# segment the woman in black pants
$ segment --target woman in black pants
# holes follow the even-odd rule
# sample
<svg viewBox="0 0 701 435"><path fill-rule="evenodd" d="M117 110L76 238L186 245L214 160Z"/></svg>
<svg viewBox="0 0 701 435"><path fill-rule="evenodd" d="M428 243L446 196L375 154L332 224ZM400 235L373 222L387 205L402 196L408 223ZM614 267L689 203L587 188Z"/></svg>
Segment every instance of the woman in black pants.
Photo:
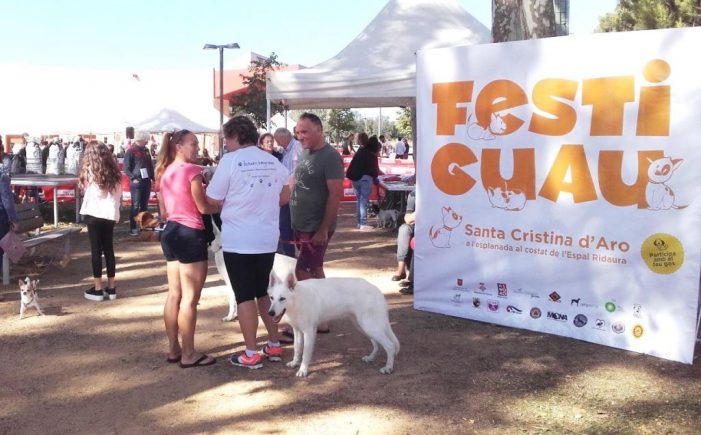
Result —
<svg viewBox="0 0 701 435"><path fill-rule="evenodd" d="M80 185L84 192L83 201L80 212L87 225L91 247L92 267L94 285L84 292L84 298L91 300L98 301L116 299L115 268L115 259L113 245L113 232L115 224L119 219L120 205L122 193L121 182L121 173L108 147L101 142L93 141L86 147L80 174ZM107 276L107 287L103 289L102 278L102 258L104 254Z"/></svg>

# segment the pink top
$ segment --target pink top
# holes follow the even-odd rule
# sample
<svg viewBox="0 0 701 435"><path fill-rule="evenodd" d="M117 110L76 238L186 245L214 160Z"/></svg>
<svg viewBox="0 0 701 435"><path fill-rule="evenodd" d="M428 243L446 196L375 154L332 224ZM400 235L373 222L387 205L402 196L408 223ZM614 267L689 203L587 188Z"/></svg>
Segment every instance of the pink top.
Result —
<svg viewBox="0 0 701 435"><path fill-rule="evenodd" d="M202 169L197 165L190 163L176 161L167 167L162 176L160 182L160 194L168 216L168 220L175 221L185 226L200 230L204 229L202 217L196 205L191 192L191 184L193 179L197 176L202 174Z"/></svg>

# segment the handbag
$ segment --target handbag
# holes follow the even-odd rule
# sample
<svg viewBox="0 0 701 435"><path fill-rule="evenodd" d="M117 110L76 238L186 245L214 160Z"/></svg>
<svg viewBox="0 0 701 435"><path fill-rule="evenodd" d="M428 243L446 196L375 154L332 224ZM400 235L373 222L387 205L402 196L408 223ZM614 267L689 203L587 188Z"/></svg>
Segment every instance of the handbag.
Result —
<svg viewBox="0 0 701 435"><path fill-rule="evenodd" d="M26 251L21 239L19 237L15 232L10 230L5 236L0 239L0 247L8 257L13 263L17 263Z"/></svg>

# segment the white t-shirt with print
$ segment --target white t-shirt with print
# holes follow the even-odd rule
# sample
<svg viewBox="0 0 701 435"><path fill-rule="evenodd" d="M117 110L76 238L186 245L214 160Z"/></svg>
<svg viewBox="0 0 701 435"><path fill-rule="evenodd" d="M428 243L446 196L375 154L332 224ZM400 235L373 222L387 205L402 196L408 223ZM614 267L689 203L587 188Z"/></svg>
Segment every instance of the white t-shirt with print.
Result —
<svg viewBox="0 0 701 435"><path fill-rule="evenodd" d="M216 200L224 200L221 213L222 225L221 243L224 251L245 254L271 253L277 250L279 235L279 197L288 177L288 171L275 157L255 146L250 146L224 154L207 189L207 196Z"/></svg>

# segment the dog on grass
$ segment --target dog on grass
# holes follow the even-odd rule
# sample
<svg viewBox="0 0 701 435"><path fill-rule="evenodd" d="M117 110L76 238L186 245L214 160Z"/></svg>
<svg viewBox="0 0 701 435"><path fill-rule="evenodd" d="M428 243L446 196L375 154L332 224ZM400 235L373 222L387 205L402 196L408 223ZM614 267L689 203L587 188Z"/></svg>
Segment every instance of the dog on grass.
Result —
<svg viewBox="0 0 701 435"><path fill-rule="evenodd" d="M273 270L271 274L268 292L272 302L269 313L277 324L284 315L294 331L294 357L286 366L293 368L299 366L296 376L303 377L307 375L313 352L318 324L343 317L349 317L358 329L371 340L372 352L361 359L366 362L374 361L378 352L378 344L384 349L387 355L386 365L379 370L384 374L390 374L393 370L394 359L400 349L400 345L389 323L388 308L384 296L376 286L361 278L328 278L297 281L293 273L288 273L283 281Z"/></svg>
<svg viewBox="0 0 701 435"><path fill-rule="evenodd" d="M37 292L37 286L40 280L32 280L28 277L24 281L19 279L19 285L21 297L20 300L20 320L23 319L25 313L28 307L34 307L42 317L44 314L39 303L39 298Z"/></svg>
<svg viewBox="0 0 701 435"><path fill-rule="evenodd" d="M235 320L237 316L237 304L235 296L224 261L222 245L221 244L221 232L217 225L213 223L213 232L215 237L210 245L210 249L214 257L217 270L224 281L228 290L229 307L228 314L222 318L222 322L229 322ZM275 254L275 258L272 270L281 275L284 275L291 271L294 272L296 264L296 259L279 254Z"/></svg>

